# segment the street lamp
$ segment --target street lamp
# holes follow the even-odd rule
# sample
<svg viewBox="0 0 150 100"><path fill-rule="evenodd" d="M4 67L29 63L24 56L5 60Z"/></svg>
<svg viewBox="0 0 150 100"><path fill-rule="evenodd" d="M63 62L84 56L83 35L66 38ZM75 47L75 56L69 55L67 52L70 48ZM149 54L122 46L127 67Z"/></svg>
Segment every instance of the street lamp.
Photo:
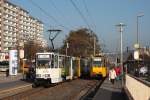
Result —
<svg viewBox="0 0 150 100"><path fill-rule="evenodd" d="M141 13L137 15L137 43L139 46L139 30L138 32L139 28L138 30L139 23L138 19L143 16L145 15L142 13Z"/></svg>
<svg viewBox="0 0 150 100"><path fill-rule="evenodd" d="M139 28L139 23L138 19L143 16L145 15L142 13L141 13L137 15L137 40L135 46L136 51L134 52L135 56L134 57L137 61L137 66L139 69L139 51L140 47L139 40L139 30L138 26ZM137 55L137 59L136 57Z"/></svg>
<svg viewBox="0 0 150 100"><path fill-rule="evenodd" d="M95 57L96 46L95 42L96 44L96 37L94 35L93 39L94 38L93 44L94 42L93 46L94 44L94 53L93 53Z"/></svg>
<svg viewBox="0 0 150 100"><path fill-rule="evenodd" d="M120 56L121 70L123 76L123 45L122 39L123 27L126 26L124 23L120 23L115 26L119 27L120 37ZM124 84L123 77L122 75L122 87Z"/></svg>

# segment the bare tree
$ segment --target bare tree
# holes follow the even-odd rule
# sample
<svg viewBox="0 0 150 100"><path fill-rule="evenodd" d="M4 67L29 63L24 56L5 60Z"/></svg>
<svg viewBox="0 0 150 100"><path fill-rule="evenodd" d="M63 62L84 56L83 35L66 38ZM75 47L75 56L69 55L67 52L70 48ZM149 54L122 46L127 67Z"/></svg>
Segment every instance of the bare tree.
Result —
<svg viewBox="0 0 150 100"><path fill-rule="evenodd" d="M83 28L75 31L71 31L64 41L64 43L62 47L61 48L61 52L65 54L66 49L67 47L68 54L68 55L72 56L76 56L87 57L93 55L94 45L94 37L96 41L95 40L96 51L95 49L96 53L99 53L100 51L100 46L98 42L98 39L95 33L90 30L86 29L87 28ZM67 42L69 46L69 47L68 49L67 46Z"/></svg>

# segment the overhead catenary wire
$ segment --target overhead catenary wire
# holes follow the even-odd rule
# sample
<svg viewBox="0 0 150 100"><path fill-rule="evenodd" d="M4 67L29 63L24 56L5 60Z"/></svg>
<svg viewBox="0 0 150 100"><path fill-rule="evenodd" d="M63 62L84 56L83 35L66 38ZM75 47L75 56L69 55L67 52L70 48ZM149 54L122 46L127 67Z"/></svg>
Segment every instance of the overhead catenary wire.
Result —
<svg viewBox="0 0 150 100"><path fill-rule="evenodd" d="M86 0L82 0L83 2L83 4L87 14L89 17L92 23L93 29L94 27L96 32L96 25L90 12L85 1Z"/></svg>
<svg viewBox="0 0 150 100"><path fill-rule="evenodd" d="M67 19L62 12L56 5L53 0L49 0L49 1L51 5L51 7L52 5L54 9L55 7L56 12L58 12L61 18L62 16L63 19ZM67 21L65 23L69 24Z"/></svg>
<svg viewBox="0 0 150 100"><path fill-rule="evenodd" d="M60 26L68 30L69 30L69 28L63 25L57 20L54 18L56 17L54 17L48 13L42 8L37 4L34 2L32 1L34 0L29 0L33 5L40 9L42 13L43 13L48 17L54 21L54 22L58 24L58 26Z"/></svg>
<svg viewBox="0 0 150 100"><path fill-rule="evenodd" d="M73 0L70 0L71 3L77 11L83 20L90 30L91 30L91 28L87 20L84 15L77 6Z"/></svg>
<svg viewBox="0 0 150 100"><path fill-rule="evenodd" d="M84 7L87 13L87 14L89 17L93 25L93 27L95 30L95 32L97 32L97 28L95 23L91 14L85 1L86 0L83 0ZM104 45L104 41L101 37L100 42L102 42L101 45L104 46L105 44Z"/></svg>

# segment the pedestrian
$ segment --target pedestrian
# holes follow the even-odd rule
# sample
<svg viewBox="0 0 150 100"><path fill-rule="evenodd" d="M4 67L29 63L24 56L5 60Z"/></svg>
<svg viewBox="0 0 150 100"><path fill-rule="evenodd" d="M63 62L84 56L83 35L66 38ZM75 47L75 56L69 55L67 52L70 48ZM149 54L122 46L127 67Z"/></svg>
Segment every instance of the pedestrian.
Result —
<svg viewBox="0 0 150 100"><path fill-rule="evenodd" d="M6 77L10 76L9 75L9 69L7 69L6 72Z"/></svg>
<svg viewBox="0 0 150 100"><path fill-rule="evenodd" d="M116 66L118 67L114 67L116 68L114 69L116 73L116 79L117 81L120 80L121 72L121 67L120 66Z"/></svg>
<svg viewBox="0 0 150 100"><path fill-rule="evenodd" d="M116 73L113 67L109 70L109 80L110 80L112 84L114 84L116 76Z"/></svg>

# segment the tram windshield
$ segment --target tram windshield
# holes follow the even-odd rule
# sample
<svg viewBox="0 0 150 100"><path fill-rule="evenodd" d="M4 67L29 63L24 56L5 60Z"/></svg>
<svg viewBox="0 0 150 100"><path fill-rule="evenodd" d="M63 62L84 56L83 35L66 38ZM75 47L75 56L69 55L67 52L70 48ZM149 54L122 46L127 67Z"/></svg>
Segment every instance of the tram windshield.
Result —
<svg viewBox="0 0 150 100"><path fill-rule="evenodd" d="M59 61L58 55L50 54L38 54L37 56L36 63L36 67L39 68L58 68L59 67L58 63L59 65L58 61Z"/></svg>
<svg viewBox="0 0 150 100"><path fill-rule="evenodd" d="M50 68L51 66L50 60L38 60L37 62L37 66L35 67L40 68Z"/></svg>
<svg viewBox="0 0 150 100"><path fill-rule="evenodd" d="M93 61L93 66L101 66L102 62L101 64L101 61Z"/></svg>
<svg viewBox="0 0 150 100"><path fill-rule="evenodd" d="M53 60L51 55L47 54L40 54L38 55L37 56L36 63L36 67L39 68L49 68L53 66L54 64Z"/></svg>
<svg viewBox="0 0 150 100"><path fill-rule="evenodd" d="M93 59L93 66L98 66L96 67L102 66L102 59L101 58L97 58L97 57Z"/></svg>

